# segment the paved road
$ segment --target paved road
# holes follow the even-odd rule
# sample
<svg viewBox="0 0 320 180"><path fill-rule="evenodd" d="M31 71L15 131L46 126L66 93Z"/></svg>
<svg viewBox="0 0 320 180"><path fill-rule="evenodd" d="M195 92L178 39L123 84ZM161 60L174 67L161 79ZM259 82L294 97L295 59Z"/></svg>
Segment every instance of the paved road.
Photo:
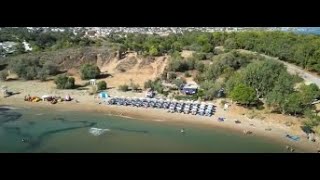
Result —
<svg viewBox="0 0 320 180"><path fill-rule="evenodd" d="M300 67L286 62L282 61L277 58L265 55L261 55L264 56L267 58L269 58L277 61L282 63L286 65L289 73L293 74L297 74L305 80L306 84L314 83L315 84L319 87L320 87L320 76L307 72ZM250 53L255 53L255 54L257 53L245 50L240 50L243 52Z"/></svg>
<svg viewBox="0 0 320 180"><path fill-rule="evenodd" d="M288 70L288 72L292 73L293 74L297 74L305 80L307 84L313 83L317 85L319 88L320 86L320 77L317 75L315 75L311 73L307 72L301 68L295 65L291 64L281 61L283 63L287 66Z"/></svg>

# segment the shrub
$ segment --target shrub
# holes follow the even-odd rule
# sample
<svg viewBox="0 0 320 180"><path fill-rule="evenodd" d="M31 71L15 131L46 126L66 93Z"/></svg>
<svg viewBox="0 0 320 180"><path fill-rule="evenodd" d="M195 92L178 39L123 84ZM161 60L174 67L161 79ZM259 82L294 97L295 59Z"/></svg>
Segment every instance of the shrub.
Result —
<svg viewBox="0 0 320 180"><path fill-rule="evenodd" d="M205 60L206 58L206 54L204 53L193 53L193 57L198 60Z"/></svg>
<svg viewBox="0 0 320 180"><path fill-rule="evenodd" d="M135 91L139 90L140 86L139 84L131 84L131 87L133 91Z"/></svg>
<svg viewBox="0 0 320 180"><path fill-rule="evenodd" d="M1 71L0 74L0 79L5 81L7 78L9 74L8 73L5 69L4 71Z"/></svg>
<svg viewBox="0 0 320 180"><path fill-rule="evenodd" d="M200 72L203 72L205 68L205 65L203 63L199 62L198 61L195 65L195 69Z"/></svg>
<svg viewBox="0 0 320 180"><path fill-rule="evenodd" d="M191 74L189 72L185 72L184 76L185 74L185 77L191 77Z"/></svg>
<svg viewBox="0 0 320 180"><path fill-rule="evenodd" d="M73 77L69 77L65 75L58 75L55 79L54 81L57 86L57 89L73 89L75 86L75 79Z"/></svg>
<svg viewBox="0 0 320 180"><path fill-rule="evenodd" d="M164 93L164 88L160 79L156 79L155 81L148 80L148 81L144 83L144 87L145 89L150 88L158 92L159 93Z"/></svg>
<svg viewBox="0 0 320 180"><path fill-rule="evenodd" d="M58 66L53 63L49 61L47 61L43 66L42 68L45 73L45 74L50 75L55 75L59 73Z"/></svg>
<svg viewBox="0 0 320 180"><path fill-rule="evenodd" d="M125 72L127 71L123 68L120 68L119 71L121 72Z"/></svg>
<svg viewBox="0 0 320 180"><path fill-rule="evenodd" d="M99 76L100 74L100 70L97 66L90 64L83 64L85 65L81 66L80 71L81 75L81 79L93 79Z"/></svg>
<svg viewBox="0 0 320 180"><path fill-rule="evenodd" d="M169 71L168 76L169 80L173 80L176 79L177 76L176 73L170 72Z"/></svg>
<svg viewBox="0 0 320 180"><path fill-rule="evenodd" d="M97 87L95 86L91 86L89 93L89 95L93 95L97 93Z"/></svg>
<svg viewBox="0 0 320 180"><path fill-rule="evenodd" d="M105 81L101 81L97 83L97 86L98 90L106 90L107 88L107 83Z"/></svg>
<svg viewBox="0 0 320 180"><path fill-rule="evenodd" d="M186 81L182 79L176 79L173 81L173 85L174 83L179 89L181 85L186 83Z"/></svg>
<svg viewBox="0 0 320 180"><path fill-rule="evenodd" d="M153 83L152 80L149 80L145 82L144 85L144 89L152 88Z"/></svg>
<svg viewBox="0 0 320 180"><path fill-rule="evenodd" d="M65 89L73 89L75 86L75 79L72 77L68 77L68 79L65 85Z"/></svg>
<svg viewBox="0 0 320 180"><path fill-rule="evenodd" d="M120 85L119 87L119 91L120 90L124 92L128 91L129 90L129 86L125 84L124 85Z"/></svg>
<svg viewBox="0 0 320 180"><path fill-rule="evenodd" d="M40 68L38 68L35 66L28 66L26 69L25 67L26 71L22 76L22 78L24 78L26 80L31 80L36 79L38 75L38 71L40 71Z"/></svg>
<svg viewBox="0 0 320 180"><path fill-rule="evenodd" d="M38 73L37 78L41 81L46 81L48 76L47 71L45 69L41 69Z"/></svg>

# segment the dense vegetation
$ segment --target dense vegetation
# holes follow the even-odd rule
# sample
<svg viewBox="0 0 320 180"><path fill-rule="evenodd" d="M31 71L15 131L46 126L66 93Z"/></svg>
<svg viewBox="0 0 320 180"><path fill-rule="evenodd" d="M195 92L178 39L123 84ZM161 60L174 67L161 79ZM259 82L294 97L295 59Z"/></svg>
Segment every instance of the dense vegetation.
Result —
<svg viewBox="0 0 320 180"><path fill-rule="evenodd" d="M119 90L124 92L129 91L129 86L126 84L122 84L124 85L120 85L118 88Z"/></svg>
<svg viewBox="0 0 320 180"><path fill-rule="evenodd" d="M38 59L32 58L23 58L19 59L12 59L9 63L9 68L14 72L21 78L25 79L26 80L30 80L39 79L43 81L47 79L47 77L51 75L55 75L59 73L58 68L57 66L49 61L43 62Z"/></svg>
<svg viewBox="0 0 320 180"><path fill-rule="evenodd" d="M164 93L164 86L162 84L161 79L157 78L156 80L152 81L153 80L148 80L148 81L144 83L144 88L146 89L151 88L151 89L156 91L160 93Z"/></svg>
<svg viewBox="0 0 320 180"><path fill-rule="evenodd" d="M100 74L100 69L96 65L90 64L86 64L82 65L80 69L81 79L85 80L88 79L93 79L97 78Z"/></svg>
<svg viewBox="0 0 320 180"><path fill-rule="evenodd" d="M8 41L17 42L18 44L16 48L16 54L20 54L25 52L22 42L24 41L29 42L34 51L55 50L59 49L72 47L87 46L91 45L96 44L96 41L90 40L89 38L83 37L84 33L85 32L81 32L76 35L66 27L64 32L46 31L40 29L36 31L31 31L26 28L6 28L0 28L0 42L4 42Z"/></svg>
<svg viewBox="0 0 320 180"><path fill-rule="evenodd" d="M297 65L308 70L320 73L320 36L312 35L302 35L285 32L276 32L258 31L256 32L239 32L235 33L217 32L212 33L196 32L187 32L183 34L173 34L166 36L139 34L112 34L102 39L107 43L114 45L119 52L120 58L127 51L136 51L140 55L158 56L166 54L170 55L168 66L160 79L145 82L144 88L150 88L160 93L166 94L167 92L162 84L162 80L172 83L178 87L186 81L180 77L182 73L186 77L196 74L194 78L201 88L195 96L176 96L177 99L199 99L210 100L216 98L223 88L226 95L241 105L252 106L263 103L273 110L274 112L299 116L308 116L309 120L304 125L310 129L320 132L320 118L313 113L314 107L311 103L316 99L320 99L320 90L315 84L297 86L302 79L288 73L286 67L282 64L257 54L244 53L235 49L244 49L277 57L281 60ZM29 31L25 28L0 28L0 42L11 41L18 42L15 54L24 53L23 41L30 43L34 51L53 50L78 46L100 45L100 40L92 40L83 37L83 32L75 35L67 29L63 32ZM18 76L27 80L37 79L46 80L48 76L58 74L57 66L47 61L42 62L36 58L24 58L14 59L9 61L9 69L18 74ZM96 78L100 73L100 69L93 65L85 64L80 69L82 79ZM54 80L58 88L65 89L74 88L74 79L61 75ZM191 57L183 58L180 53L183 49L195 51ZM137 84L131 83L130 87L133 91L140 89ZM129 90L129 85L123 85L118 88L123 91ZM105 89L106 87L103 82L98 82L98 89ZM0 78L5 79L6 73L2 70ZM0 55L5 51L0 48Z"/></svg>
<svg viewBox="0 0 320 180"><path fill-rule="evenodd" d="M58 75L55 79L54 81L57 86L57 89L71 89L75 88L75 79L73 77L69 77L65 75Z"/></svg>
<svg viewBox="0 0 320 180"><path fill-rule="evenodd" d="M177 51L181 51L182 49L198 51L202 57L198 57L200 60L206 56L211 56L219 52L213 47L220 46L224 46L227 50L234 49L246 49L273 56L278 57L282 60L295 64L312 71L320 72L320 62L316 60L320 58L320 37L315 35L306 35L284 32L257 31L251 32L246 31L246 32L236 32L231 33L221 32L208 33L200 32L189 32L182 34L172 34L168 36L133 34L129 34L125 36L121 34L114 34L107 38L109 41L121 44L123 45L123 49L132 50L139 52L142 54L155 55L159 55L167 53L173 53Z"/></svg>
<svg viewBox="0 0 320 180"><path fill-rule="evenodd" d="M286 32L274 31L247 31L243 32L234 32L230 33L224 32L215 32L211 33L201 32L187 32L183 34L171 34L167 36L139 34L112 34L103 39L109 42L119 44L118 50L122 52L129 50L137 51L141 54L155 56L167 53L171 54L183 50L192 50L198 52L196 59L209 59L215 54L219 53L215 47L220 46L224 46L226 50L237 49L245 49L254 51L277 57L285 61L296 64L302 67L312 71L320 72L320 63L316 60L320 58L320 37L315 35L304 35ZM42 29L31 31L26 28L0 28L0 42L10 41L19 42L16 50L23 52L22 42L25 41L31 44L33 51L46 50L53 50L77 46L87 46L95 44L101 44L101 40L94 40L84 37L84 31L76 35L66 27L64 32L46 31ZM182 68L184 70L185 64Z"/></svg>
<svg viewBox="0 0 320 180"><path fill-rule="evenodd" d="M104 81L99 81L97 84L97 89L100 90L106 90L107 88L107 83Z"/></svg>

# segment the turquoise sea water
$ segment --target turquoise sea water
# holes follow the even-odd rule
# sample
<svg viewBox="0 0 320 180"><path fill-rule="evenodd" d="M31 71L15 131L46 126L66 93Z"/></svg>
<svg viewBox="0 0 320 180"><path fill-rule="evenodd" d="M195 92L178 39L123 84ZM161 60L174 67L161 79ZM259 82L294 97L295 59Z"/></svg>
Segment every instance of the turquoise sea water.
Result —
<svg viewBox="0 0 320 180"><path fill-rule="evenodd" d="M170 152L178 153L199 152L217 152L221 153L240 152L286 152L285 145L274 142L273 140L254 136L246 136L241 133L234 132L227 130L191 124L176 123L170 122L161 122L130 119L119 117L109 116L102 113L100 114L80 112L54 111L47 109L8 109L2 106L0 109L0 152L85 152L139 153ZM105 133L98 136L89 133L89 129L93 127L110 130ZM180 128L185 128L186 133L180 133Z"/></svg>

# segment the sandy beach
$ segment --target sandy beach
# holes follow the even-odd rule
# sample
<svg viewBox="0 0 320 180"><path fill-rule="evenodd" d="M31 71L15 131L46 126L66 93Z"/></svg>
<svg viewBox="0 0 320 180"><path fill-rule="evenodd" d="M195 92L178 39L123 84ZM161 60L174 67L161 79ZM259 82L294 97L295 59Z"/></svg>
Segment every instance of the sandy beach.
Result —
<svg viewBox="0 0 320 180"><path fill-rule="evenodd" d="M115 106L100 104L96 101L74 103L76 102L64 102L53 105L47 102L37 102L39 103L25 102L19 98L13 97L1 99L0 105L4 105L27 108L53 108L57 113L60 111L68 111L75 112L77 111L103 113L106 115L120 116L142 120L150 120L162 123L179 122L196 124L214 128L222 128L243 133L244 130L248 130L253 132L252 136L259 136L272 139L273 141L294 147L302 149L306 152L316 152L319 146L317 143L313 143L307 140L306 136L302 134L298 134L294 131L287 127L284 127L277 124L273 124L254 119L249 119L233 115L219 108L214 116L210 117L195 116L186 114L170 113L163 109L149 109L133 107ZM297 142L290 141L285 136L286 133L295 133L295 135L299 135L302 139ZM224 122L219 122L216 118L221 117L226 118ZM240 125L234 122L236 119L241 120ZM265 128L271 128L271 131L266 131Z"/></svg>
<svg viewBox="0 0 320 180"><path fill-rule="evenodd" d="M252 131L254 136L259 136L269 138L277 142L294 147L299 147L307 152L316 152L320 146L319 142L312 142L307 139L307 135L300 128L303 119L279 114L274 114L265 112L253 113L254 111L236 105L231 103L229 108L225 112L219 101L213 101L213 103L216 107L216 112L212 117L194 116L189 114L169 113L163 109L157 109L120 106L99 104L100 100L89 94L87 89L79 90L80 89L69 90L57 90L53 82L51 81L44 82L34 81L9 81L1 83L1 86L7 86L8 90L21 93L9 97L0 99L0 105L5 105L28 108L28 107L39 108L51 108L56 111L84 111L102 113L109 115L120 116L143 120L152 120L161 123L180 122L187 123L191 123L208 127L218 128L222 128L242 133L245 131ZM60 102L54 105L48 102L26 102L23 100L24 96L29 94L32 96L40 96L47 94L59 96L63 97L68 94L75 99L70 102ZM143 97L145 93L120 92L115 89L111 89L107 92L112 96ZM285 137L286 134L301 136L301 138L298 142L294 142ZM224 122L219 122L218 119L220 117L226 118ZM235 123L236 119L242 122L239 124ZM266 131L269 127L272 131ZM289 122L290 126L287 125Z"/></svg>

